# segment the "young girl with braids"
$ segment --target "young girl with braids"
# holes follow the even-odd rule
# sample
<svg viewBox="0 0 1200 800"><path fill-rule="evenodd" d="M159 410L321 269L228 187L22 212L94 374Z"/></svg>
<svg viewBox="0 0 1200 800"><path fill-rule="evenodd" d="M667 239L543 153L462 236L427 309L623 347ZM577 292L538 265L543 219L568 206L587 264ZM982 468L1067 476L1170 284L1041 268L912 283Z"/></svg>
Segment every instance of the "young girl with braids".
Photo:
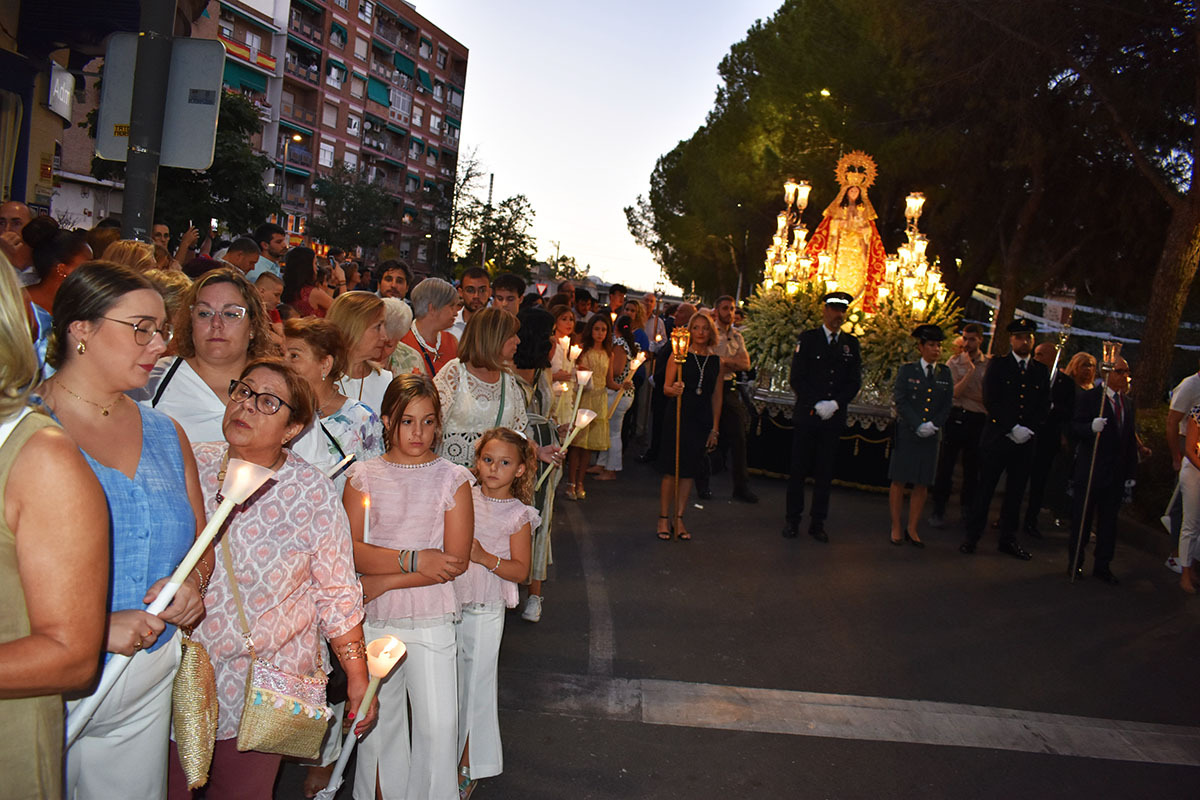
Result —
<svg viewBox="0 0 1200 800"><path fill-rule="evenodd" d="M354 794L358 798L427 798L431 800L458 800L455 775L457 736L456 629L460 606L451 582L465 570L471 554L474 518L470 471L435 455L434 446L442 440L439 394L427 376L407 374L395 378L384 393L381 407L387 448L382 456L351 466L342 499L351 525L356 569L360 572L366 603L364 629L367 640L391 634L406 644L407 658L379 688L380 723L359 748ZM409 707L413 713L410 739Z"/></svg>
<svg viewBox="0 0 1200 800"><path fill-rule="evenodd" d="M458 637L458 743L460 754L460 794L468 795L476 780L501 774L503 768L498 713L498 657L503 632L505 608L515 608L518 601L517 584L526 580L530 571L532 531L541 521L537 510L531 506L537 461L535 450L525 435L502 426L486 431L477 443L474 473L478 481L472 490L475 512L474 541L471 548L471 565L453 584L461 609Z"/></svg>

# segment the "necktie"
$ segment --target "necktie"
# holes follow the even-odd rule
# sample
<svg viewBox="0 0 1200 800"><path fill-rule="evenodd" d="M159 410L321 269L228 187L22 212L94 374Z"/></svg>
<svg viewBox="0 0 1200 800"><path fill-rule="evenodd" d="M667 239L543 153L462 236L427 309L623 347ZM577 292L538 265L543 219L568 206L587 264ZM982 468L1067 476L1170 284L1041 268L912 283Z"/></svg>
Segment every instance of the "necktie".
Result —
<svg viewBox="0 0 1200 800"><path fill-rule="evenodd" d="M837 335L836 332L830 334L829 339L829 344L832 348L836 343L836 337Z"/></svg>
<svg viewBox="0 0 1200 800"><path fill-rule="evenodd" d="M1114 409L1117 423L1117 427L1119 432L1123 430L1124 420L1122 395L1119 393L1114 394Z"/></svg>
<svg viewBox="0 0 1200 800"><path fill-rule="evenodd" d="M1019 370L1023 375L1026 371L1026 360L1019 360Z"/></svg>
<svg viewBox="0 0 1200 800"><path fill-rule="evenodd" d="M927 378L932 379L932 365L927 364L925 370Z"/></svg>

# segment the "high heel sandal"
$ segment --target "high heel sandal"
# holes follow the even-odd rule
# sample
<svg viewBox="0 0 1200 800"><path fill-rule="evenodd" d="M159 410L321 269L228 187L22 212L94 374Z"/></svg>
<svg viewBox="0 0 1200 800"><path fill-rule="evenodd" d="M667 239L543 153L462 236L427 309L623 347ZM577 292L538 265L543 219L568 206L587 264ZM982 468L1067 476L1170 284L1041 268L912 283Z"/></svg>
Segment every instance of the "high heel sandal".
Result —
<svg viewBox="0 0 1200 800"><path fill-rule="evenodd" d="M925 546L924 542L918 539L914 539L910 534L907 528L904 533L904 540L911 544L919 549L923 549Z"/></svg>
<svg viewBox="0 0 1200 800"><path fill-rule="evenodd" d="M681 529L679 523L681 523L683 519L681 515L676 515L675 519L676 521L676 538L683 541L690 541L692 538L690 532L685 529Z"/></svg>
<svg viewBox="0 0 1200 800"><path fill-rule="evenodd" d="M586 492L584 489L582 480L576 486L576 498L579 500L584 500L586 497Z"/></svg>
<svg viewBox="0 0 1200 800"><path fill-rule="evenodd" d="M667 541L671 540L674 537L669 524L666 531L656 531L657 538L660 540ZM669 519L669 516L663 515L659 515L658 519L660 520Z"/></svg>
<svg viewBox="0 0 1200 800"><path fill-rule="evenodd" d="M906 541L902 538L898 539L894 538L890 538L890 543L894 546L903 546Z"/></svg>

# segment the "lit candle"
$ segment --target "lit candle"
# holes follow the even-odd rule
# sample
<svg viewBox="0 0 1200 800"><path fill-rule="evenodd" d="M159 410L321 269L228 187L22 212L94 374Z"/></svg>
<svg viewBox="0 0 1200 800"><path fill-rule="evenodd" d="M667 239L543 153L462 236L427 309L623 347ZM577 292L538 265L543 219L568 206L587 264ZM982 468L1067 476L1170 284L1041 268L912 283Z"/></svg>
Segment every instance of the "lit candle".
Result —
<svg viewBox="0 0 1200 800"><path fill-rule="evenodd" d="M569 349L569 360L573 363L577 361L582 352L582 347L579 345L572 345Z"/></svg>
<svg viewBox="0 0 1200 800"><path fill-rule="evenodd" d="M574 421L574 426L568 434L561 447L564 450L568 448L580 430L586 427L598 416L596 412L590 409L582 409L577 411ZM552 470L555 468L555 465L547 465L534 487L535 492L539 490Z"/></svg>
<svg viewBox="0 0 1200 800"><path fill-rule="evenodd" d="M574 418L578 412L581 399L582 392L590 382L592 377L593 372L588 370L576 369L577 385L577 389L576 396L572 412L572 418Z"/></svg>
<svg viewBox="0 0 1200 800"><path fill-rule="evenodd" d="M370 543L370 514L371 502L369 494L363 494L364 517L363 524L363 543Z"/></svg>
<svg viewBox="0 0 1200 800"><path fill-rule="evenodd" d="M245 501L275 474L274 470L253 463L231 458L226 469L226 477L219 492L220 504L167 583L145 611L156 616L168 607L185 580L219 531L234 508ZM115 653L106 665L98 688L78 704L68 717L67 746L73 743L133 658Z"/></svg>

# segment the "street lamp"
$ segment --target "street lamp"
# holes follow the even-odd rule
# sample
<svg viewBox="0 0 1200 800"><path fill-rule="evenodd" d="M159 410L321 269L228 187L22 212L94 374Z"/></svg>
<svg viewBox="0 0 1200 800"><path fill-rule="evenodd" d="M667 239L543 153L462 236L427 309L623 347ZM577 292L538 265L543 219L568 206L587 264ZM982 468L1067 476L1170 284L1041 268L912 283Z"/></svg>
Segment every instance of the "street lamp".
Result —
<svg viewBox="0 0 1200 800"><path fill-rule="evenodd" d="M302 136L298 133L294 133L292 136L284 140L283 161L283 168L281 182L281 201L286 203L286 169L288 161L289 144L293 141L298 143L302 141Z"/></svg>

